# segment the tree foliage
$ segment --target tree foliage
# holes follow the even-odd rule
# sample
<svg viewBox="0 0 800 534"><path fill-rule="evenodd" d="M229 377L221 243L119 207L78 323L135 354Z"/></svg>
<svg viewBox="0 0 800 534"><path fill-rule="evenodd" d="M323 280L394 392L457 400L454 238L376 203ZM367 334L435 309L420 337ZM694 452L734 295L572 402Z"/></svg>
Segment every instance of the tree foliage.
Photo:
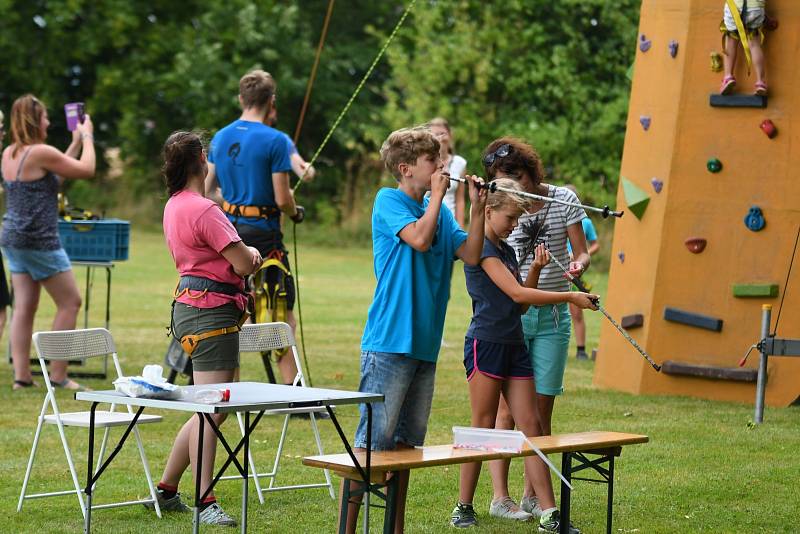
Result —
<svg viewBox="0 0 800 534"><path fill-rule="evenodd" d="M499 135L514 134L530 140L540 151L557 180L570 179L600 202L614 190L622 145L629 87L624 75L633 58L639 0L619 0L611 8L606 0L510 0L500 3L471 0L418 0L414 12L320 157L320 179L300 190L301 201L329 223L359 212L359 197L371 195L382 173L376 164L377 148L390 130L445 115L454 125L458 152L466 157L475 173L483 145ZM62 104L82 99L94 119L100 148L119 147L125 171L119 180L84 185L80 192L117 190L116 202L140 203L162 190L158 172L160 144L176 129L202 129L211 134L238 116L238 78L256 66L271 71L278 81L279 128L293 134L328 0L230 0L226 2L130 2L126 0L0 0L0 58L3 74L0 84L0 106L7 114L14 97L32 91L48 102L53 123L50 141L67 143ZM337 2L300 141L299 150L310 159L405 7L402 2L347 1Z"/></svg>

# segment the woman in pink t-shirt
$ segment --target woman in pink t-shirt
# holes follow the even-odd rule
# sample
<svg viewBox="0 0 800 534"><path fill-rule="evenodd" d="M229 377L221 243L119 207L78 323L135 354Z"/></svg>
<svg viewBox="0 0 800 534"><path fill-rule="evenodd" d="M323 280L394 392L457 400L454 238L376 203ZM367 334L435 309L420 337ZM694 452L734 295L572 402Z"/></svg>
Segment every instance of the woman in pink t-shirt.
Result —
<svg viewBox="0 0 800 534"><path fill-rule="evenodd" d="M245 246L232 225L217 204L203 196L207 164L201 136L191 132L175 132L166 141L163 149L164 165L162 169L170 197L164 209L163 224L166 241L181 278L173 309L172 322L173 335L178 339L238 325L247 305L243 278L256 270L263 261L257 249ZM191 355L194 385L231 382L238 379L239 338L236 329L234 331L200 340ZM182 474L191 463L194 477L198 434L198 418L192 417L179 431L158 487L158 498L161 510L190 512L190 508L181 501L177 488ZM212 492L200 505L200 519L201 523L235 526L237 522L222 510ZM205 493L212 480L217 439L213 432L205 431L203 447L203 471L201 475L201 494ZM215 423L219 425L225 420L225 414L214 414Z"/></svg>

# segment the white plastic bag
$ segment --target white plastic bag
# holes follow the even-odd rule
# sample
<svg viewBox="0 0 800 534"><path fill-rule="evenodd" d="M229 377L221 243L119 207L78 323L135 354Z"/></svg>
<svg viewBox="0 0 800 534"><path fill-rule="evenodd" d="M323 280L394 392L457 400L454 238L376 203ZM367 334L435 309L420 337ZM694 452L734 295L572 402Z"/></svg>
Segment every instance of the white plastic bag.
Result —
<svg viewBox="0 0 800 534"><path fill-rule="evenodd" d="M143 370L142 376L137 376L121 377L113 382L115 390L127 396L139 398L140 397L150 398L173 399L179 397L179 386L167 382L163 375L163 368L159 365L146 365Z"/></svg>

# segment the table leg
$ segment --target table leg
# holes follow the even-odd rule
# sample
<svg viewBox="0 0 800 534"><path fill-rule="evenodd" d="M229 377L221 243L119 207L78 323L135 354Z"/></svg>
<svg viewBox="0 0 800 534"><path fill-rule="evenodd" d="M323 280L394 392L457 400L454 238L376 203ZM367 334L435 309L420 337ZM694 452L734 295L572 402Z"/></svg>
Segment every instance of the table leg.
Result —
<svg viewBox="0 0 800 534"><path fill-rule="evenodd" d="M202 466L203 448L204 418L202 413L197 413L199 420L197 455L197 471L195 474L195 504L193 512L193 534L199 534L199 517L201 493Z"/></svg>
<svg viewBox="0 0 800 534"><path fill-rule="evenodd" d="M84 315L84 329L88 328L89 313L90 303L90 285L91 267L87 265L86 274L85 296Z"/></svg>
<svg viewBox="0 0 800 534"><path fill-rule="evenodd" d="M245 533L247 529L247 517L248 495L249 483L248 476L249 464L248 460L249 456L249 445L250 411L245 411L245 434L243 438L244 440L244 454L243 467L244 471L243 478L242 503L241 533Z"/></svg>
<svg viewBox="0 0 800 534"><path fill-rule="evenodd" d="M562 481L561 484L561 499L560 522L560 534L569 534L570 514L570 507L571 491L568 485ZM568 452L564 452L562 455L562 474L567 481L571 481L571 467L572 454Z"/></svg>
<svg viewBox="0 0 800 534"><path fill-rule="evenodd" d="M387 493L386 497L384 519L384 534L392 534L394 531L394 524L396 520L397 510L397 505L396 500L397 496L398 482L399 478L396 473L387 481L386 488Z"/></svg>
<svg viewBox="0 0 800 534"><path fill-rule="evenodd" d="M364 498L365 499L364 518L364 533L369 534L369 528L370 503L371 487L371 456L372 434L372 405L369 403L366 404L367 412L367 439L366 462L366 475L365 486L366 490Z"/></svg>
<svg viewBox="0 0 800 534"><path fill-rule="evenodd" d="M106 295L107 299L106 300L105 327L108 331L110 324L110 309L111 287L111 267L106 267L107 288Z"/></svg>
<svg viewBox="0 0 800 534"><path fill-rule="evenodd" d="M88 455L87 462L87 484L84 490L87 496L85 516L84 534L90 534L91 524L92 496L93 461L94 449L94 439L96 410L98 405L98 402L93 402L90 410L89 433Z"/></svg>

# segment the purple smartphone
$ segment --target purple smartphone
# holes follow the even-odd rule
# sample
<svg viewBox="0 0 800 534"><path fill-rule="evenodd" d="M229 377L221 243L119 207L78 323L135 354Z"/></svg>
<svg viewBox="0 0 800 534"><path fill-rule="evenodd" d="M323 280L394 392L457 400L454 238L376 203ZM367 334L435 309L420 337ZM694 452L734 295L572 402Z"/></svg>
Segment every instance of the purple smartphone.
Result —
<svg viewBox="0 0 800 534"><path fill-rule="evenodd" d="M67 123L68 131L74 131L79 123L83 123L85 117L84 108L84 102L75 102L73 103L67 103L64 107Z"/></svg>

